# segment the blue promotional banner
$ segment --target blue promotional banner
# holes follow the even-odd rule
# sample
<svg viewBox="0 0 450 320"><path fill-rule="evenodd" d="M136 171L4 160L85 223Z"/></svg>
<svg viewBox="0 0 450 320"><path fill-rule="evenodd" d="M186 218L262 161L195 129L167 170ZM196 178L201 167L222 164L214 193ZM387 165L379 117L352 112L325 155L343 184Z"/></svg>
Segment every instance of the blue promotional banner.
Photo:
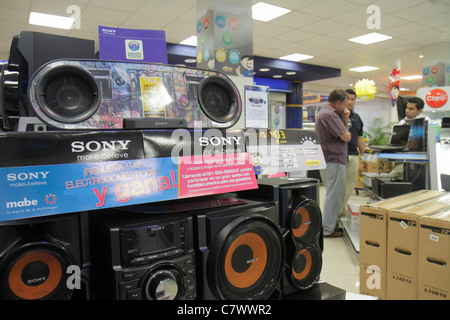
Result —
<svg viewBox="0 0 450 320"><path fill-rule="evenodd" d="M25 167L0 168L0 186L1 202L0 221L97 209L117 207L142 203L178 199L178 165L172 161L172 158L157 158L151 159L53 165Z"/></svg>
<svg viewBox="0 0 450 320"><path fill-rule="evenodd" d="M168 63L167 56L167 50L165 34L164 30L148 30L130 29L116 28L104 26L98 26L99 40L99 53L100 59L105 60L132 61L151 63Z"/></svg>

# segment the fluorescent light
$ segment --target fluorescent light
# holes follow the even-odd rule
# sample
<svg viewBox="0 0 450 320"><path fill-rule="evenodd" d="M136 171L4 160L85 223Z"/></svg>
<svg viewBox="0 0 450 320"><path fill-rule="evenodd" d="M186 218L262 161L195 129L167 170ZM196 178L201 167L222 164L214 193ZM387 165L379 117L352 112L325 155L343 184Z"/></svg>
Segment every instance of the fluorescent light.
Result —
<svg viewBox="0 0 450 320"><path fill-rule="evenodd" d="M34 12L30 12L29 20L29 24L42 26L63 29L67 29L65 30L71 29L76 19L69 17L61 16Z"/></svg>
<svg viewBox="0 0 450 320"><path fill-rule="evenodd" d="M258 3L252 6L252 16L254 20L263 21L263 22L267 22L290 12L291 12L291 10L284 8L272 5L262 2L258 2Z"/></svg>
<svg viewBox="0 0 450 320"><path fill-rule="evenodd" d="M292 61L296 62L309 59L314 58L313 56L303 54L295 53L293 54L284 56L279 58L279 59L284 60Z"/></svg>
<svg viewBox="0 0 450 320"><path fill-rule="evenodd" d="M421 79L424 77L421 75L412 75L410 76L405 76L400 78L400 79L407 80L416 80Z"/></svg>
<svg viewBox="0 0 450 320"><path fill-rule="evenodd" d="M259 71L262 72L266 72L270 71L270 68L260 68Z"/></svg>
<svg viewBox="0 0 450 320"><path fill-rule="evenodd" d="M361 66L363 67L351 68L350 71L362 72L366 72L369 71L377 70L380 68L369 66Z"/></svg>
<svg viewBox="0 0 450 320"><path fill-rule="evenodd" d="M192 36L180 42L180 44L185 45L193 46L197 46L197 36Z"/></svg>
<svg viewBox="0 0 450 320"><path fill-rule="evenodd" d="M358 43L366 45L372 44L378 42L384 41L390 39L392 39L392 37L374 32L375 33L372 33L353 38L347 40L349 41Z"/></svg>
<svg viewBox="0 0 450 320"><path fill-rule="evenodd" d="M287 74L285 75L294 75L297 73L293 71L289 71L285 73Z"/></svg>

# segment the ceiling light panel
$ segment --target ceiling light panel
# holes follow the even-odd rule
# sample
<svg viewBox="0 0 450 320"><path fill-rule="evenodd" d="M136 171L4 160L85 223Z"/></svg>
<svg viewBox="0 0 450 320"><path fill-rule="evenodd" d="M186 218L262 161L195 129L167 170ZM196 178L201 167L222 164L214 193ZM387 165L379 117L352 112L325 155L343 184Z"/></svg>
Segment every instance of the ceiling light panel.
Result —
<svg viewBox="0 0 450 320"><path fill-rule="evenodd" d="M276 6L262 2L258 2L258 3L252 6L252 16L254 20L263 21L263 22L267 22L286 14L290 12L291 12L291 10L284 8Z"/></svg>
<svg viewBox="0 0 450 320"><path fill-rule="evenodd" d="M363 66L361 67L351 68L350 71L361 72L365 72L377 70L380 68L376 67L368 66Z"/></svg>
<svg viewBox="0 0 450 320"><path fill-rule="evenodd" d="M293 53L295 54L292 54L280 57L279 59L284 60L286 60L296 62L309 59L314 58L314 56L303 54L297 53Z"/></svg>
<svg viewBox="0 0 450 320"><path fill-rule="evenodd" d="M369 45L375 43L387 40L392 39L392 37L374 32L372 33L353 38L347 40L349 41L365 45Z"/></svg>
<svg viewBox="0 0 450 320"><path fill-rule="evenodd" d="M61 16L41 13L35 12L30 12L29 21L30 24L35 25L63 29L67 30L71 29L76 19L69 17Z"/></svg>
<svg viewBox="0 0 450 320"><path fill-rule="evenodd" d="M192 36L180 42L179 44L193 46L197 46L197 36Z"/></svg>

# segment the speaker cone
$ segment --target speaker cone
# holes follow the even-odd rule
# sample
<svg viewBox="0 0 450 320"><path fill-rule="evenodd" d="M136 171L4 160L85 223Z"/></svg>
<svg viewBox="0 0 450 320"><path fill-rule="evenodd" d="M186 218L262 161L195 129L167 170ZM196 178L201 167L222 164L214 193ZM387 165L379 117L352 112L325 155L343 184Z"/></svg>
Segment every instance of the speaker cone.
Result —
<svg viewBox="0 0 450 320"><path fill-rule="evenodd" d="M39 106L44 113L49 117L54 120L65 123L76 123L81 122L91 117L97 110L100 104L101 96L97 83L93 76L86 70L78 67L67 65L60 65L51 68L42 75L39 79L36 86L36 98Z"/></svg>
<svg viewBox="0 0 450 320"><path fill-rule="evenodd" d="M240 117L242 108L240 98L236 88L230 80L219 76L211 76L202 80L198 88L198 96L199 104L202 110L212 121L225 126L231 123L235 123Z"/></svg>
<svg viewBox="0 0 450 320"><path fill-rule="evenodd" d="M213 289L221 299L233 300L266 299L273 292L281 276L284 259L284 244L280 233L276 226L266 217L257 215L251 215L238 218L221 230L214 242L212 251L208 259L207 269L209 281L213 284Z"/></svg>
<svg viewBox="0 0 450 320"><path fill-rule="evenodd" d="M316 283L320 276L322 265L322 258L320 250L316 246L312 245L300 248L296 253L293 259L291 271L292 280L296 287L300 289L304 290L309 288Z"/></svg>
<svg viewBox="0 0 450 320"><path fill-rule="evenodd" d="M314 242L317 237L320 233L322 226L322 217L320 209L316 201L309 199L304 198L304 199L300 201L293 211L291 219L291 232L294 240L300 244L306 244Z"/></svg>
<svg viewBox="0 0 450 320"><path fill-rule="evenodd" d="M8 255L0 265L0 297L3 299L18 299L27 300L50 299L69 299L72 292L67 286L67 276L66 271L69 266L74 264L73 260L65 250L56 246L44 243L34 243L28 244Z"/></svg>

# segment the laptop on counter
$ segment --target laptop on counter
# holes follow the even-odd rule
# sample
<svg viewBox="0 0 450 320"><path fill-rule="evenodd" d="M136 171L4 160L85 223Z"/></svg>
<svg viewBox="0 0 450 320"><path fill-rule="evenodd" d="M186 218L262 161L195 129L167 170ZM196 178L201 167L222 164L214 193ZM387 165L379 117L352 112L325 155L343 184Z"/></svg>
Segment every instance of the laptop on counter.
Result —
<svg viewBox="0 0 450 320"><path fill-rule="evenodd" d="M409 140L409 136L411 125L394 125L392 131L390 138L390 141L388 145L369 145L369 148L377 150L386 151L406 151L409 149L408 144Z"/></svg>

